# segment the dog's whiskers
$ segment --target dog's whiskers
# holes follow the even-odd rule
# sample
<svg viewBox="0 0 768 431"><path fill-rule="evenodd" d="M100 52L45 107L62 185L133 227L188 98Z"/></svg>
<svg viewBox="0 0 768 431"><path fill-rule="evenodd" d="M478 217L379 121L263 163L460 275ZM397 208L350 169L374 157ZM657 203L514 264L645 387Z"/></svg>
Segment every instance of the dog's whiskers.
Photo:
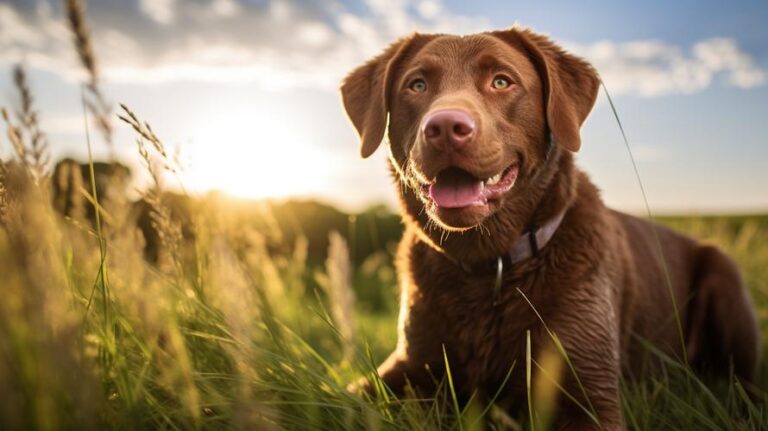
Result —
<svg viewBox="0 0 768 431"><path fill-rule="evenodd" d="M437 227L434 223L432 219L428 219L426 224L425 227L429 232L431 232Z"/></svg>
<svg viewBox="0 0 768 431"><path fill-rule="evenodd" d="M413 176L410 172L410 164L402 168L403 175L400 182L401 192L405 195L409 190L418 196L419 189L414 184Z"/></svg>

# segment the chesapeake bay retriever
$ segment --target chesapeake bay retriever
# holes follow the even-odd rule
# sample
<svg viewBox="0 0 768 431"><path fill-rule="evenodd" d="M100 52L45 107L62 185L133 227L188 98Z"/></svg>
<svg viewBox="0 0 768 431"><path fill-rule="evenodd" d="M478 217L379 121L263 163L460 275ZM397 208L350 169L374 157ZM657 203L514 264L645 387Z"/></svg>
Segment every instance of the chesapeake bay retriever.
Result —
<svg viewBox="0 0 768 431"><path fill-rule="evenodd" d="M407 385L428 393L443 376L445 351L458 395L495 394L512 370L501 395L513 406L525 406L526 343L531 340L533 360L558 339L573 366L562 373L561 388L572 397L558 396L556 420L557 428L591 429L598 426L585 410L591 411L604 429L622 429L623 423L618 391L620 375L632 379L645 377L658 367L659 352L715 374L728 375L730 369L745 382L754 378L760 350L755 313L735 264L719 250L638 218L606 208L588 176L575 166L573 153L581 147L580 128L595 102L601 80L589 63L565 51L545 37L526 29L514 28L468 36L416 34L399 40L347 76L341 87L344 106L362 141L362 157L369 157L386 137L389 143L391 171L397 184L406 230L398 251L398 271L402 294L397 348L377 371L394 393L402 393Z"/></svg>

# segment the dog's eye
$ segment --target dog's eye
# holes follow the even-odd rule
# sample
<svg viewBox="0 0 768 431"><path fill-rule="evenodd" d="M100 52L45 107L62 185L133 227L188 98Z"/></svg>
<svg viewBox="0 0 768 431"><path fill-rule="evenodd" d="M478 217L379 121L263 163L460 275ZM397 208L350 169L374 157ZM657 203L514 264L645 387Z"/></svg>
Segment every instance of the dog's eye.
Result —
<svg viewBox="0 0 768 431"><path fill-rule="evenodd" d="M427 87L426 82L422 79L415 79L409 84L408 88L413 91L416 92L420 93L426 91Z"/></svg>
<svg viewBox="0 0 768 431"><path fill-rule="evenodd" d="M511 84L510 80L507 78L503 76L497 76L493 79L492 83L492 87L495 89L500 90L507 89Z"/></svg>

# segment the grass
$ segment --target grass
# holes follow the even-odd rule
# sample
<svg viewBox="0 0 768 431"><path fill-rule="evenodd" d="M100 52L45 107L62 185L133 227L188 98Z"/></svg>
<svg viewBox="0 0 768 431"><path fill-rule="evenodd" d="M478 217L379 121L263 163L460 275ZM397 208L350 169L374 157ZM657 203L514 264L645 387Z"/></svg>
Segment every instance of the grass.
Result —
<svg viewBox="0 0 768 431"><path fill-rule="evenodd" d="M179 174L179 168L149 125L124 106L120 118L136 132L138 153L152 182L144 197L159 252L150 264L144 252L150 241L137 227L130 203L101 196L92 159L82 184L72 192L93 208L91 219L85 213L63 217L52 202L48 142L38 123L38 112L22 68L14 74L22 103L15 116L2 110L15 159L0 162L0 394L0 429L383 429L406 430L459 429L547 429L551 424L553 399L562 395L558 382L565 373L576 373L556 339L558 350L540 355L530 351L517 367L525 367L528 398L516 416L505 413L501 401L482 404L477 398L462 406L447 378L433 398L396 398L376 379L375 368L395 346L397 310L390 241L399 235L397 217L377 209L366 215L344 216L317 206L243 206L212 196L197 199L182 224L162 180ZM764 353L759 384L748 391L733 381L703 382L684 365L669 359L663 378L639 384L622 383L621 400L628 429L767 430L768 355ZM757 308L764 340L768 330L768 216L722 216L718 217L660 217L661 222L721 247L738 261ZM81 0L65 0L74 45L87 76L83 97L86 125L95 124L100 142L111 148L114 116L103 92ZM351 394L346 387L362 375L372 379L379 395L371 399ZM300 211L312 207L310 221Z"/></svg>

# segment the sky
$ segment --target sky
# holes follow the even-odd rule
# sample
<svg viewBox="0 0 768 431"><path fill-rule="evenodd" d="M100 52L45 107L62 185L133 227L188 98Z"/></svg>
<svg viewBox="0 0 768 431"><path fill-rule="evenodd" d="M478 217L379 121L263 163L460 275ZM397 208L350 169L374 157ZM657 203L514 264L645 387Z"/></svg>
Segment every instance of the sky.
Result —
<svg viewBox="0 0 768 431"><path fill-rule="evenodd" d="M87 12L108 100L125 104L145 120L169 147L178 147L185 167L182 179L186 189L201 193L214 189L247 198L314 197L355 211L376 203L395 204L395 190L385 164L386 150L360 160L357 138L341 107L338 85L347 72L382 50L391 40L414 31L465 34L522 24L549 36L568 49L592 62L611 92L629 139L652 210L658 213L720 213L768 211L768 25L768 1L585 1L331 0L89 0ZM0 106L14 107L17 101L10 71L15 63L25 64L54 157L87 157L79 85L83 79L58 0L0 0ZM582 130L582 148L576 160L598 186L609 206L631 212L643 212L644 204L629 156L603 93ZM119 159L140 171L135 136L122 124L116 123L116 152ZM0 136L0 154L9 154L10 145ZM109 152L97 142L95 156L104 158Z"/></svg>

